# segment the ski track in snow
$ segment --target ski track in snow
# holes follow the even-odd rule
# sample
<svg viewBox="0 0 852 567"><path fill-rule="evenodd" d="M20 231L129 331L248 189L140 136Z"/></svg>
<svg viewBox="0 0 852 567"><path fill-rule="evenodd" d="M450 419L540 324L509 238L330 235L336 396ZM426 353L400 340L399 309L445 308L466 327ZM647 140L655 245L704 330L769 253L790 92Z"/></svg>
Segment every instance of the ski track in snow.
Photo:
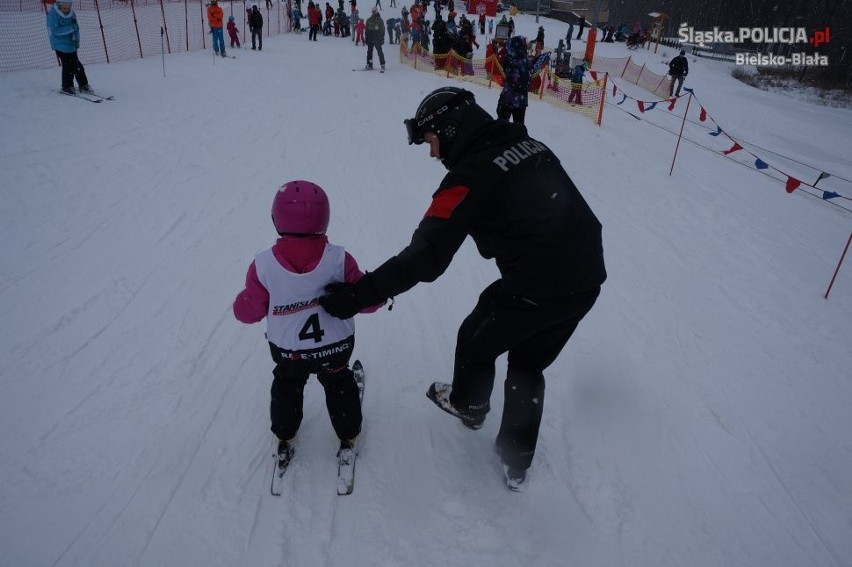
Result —
<svg viewBox="0 0 852 567"><path fill-rule="evenodd" d="M393 309L357 317L356 352L368 371L363 434L353 495L336 495L336 441L317 380L308 381L299 443L280 498L269 495L273 445L267 414L272 366L262 326L235 323L229 308L254 254L275 241L268 211L274 189L289 179L312 179L328 190L332 207L329 240L345 247L367 271L403 249L445 170L422 146L407 146L403 124L424 94L445 83L466 85L491 112L500 91L406 68L389 58L393 74L351 73L365 54L341 41L270 37L262 56L213 65L207 52L170 56L165 79L158 58L89 67L90 77L118 99L97 106L47 93L58 69L14 73L0 85L1 175L12 182L0 207L0 299L4 310L0 380L0 545L3 565L319 565L334 567L389 565L571 565L596 566L841 565L850 555L852 390L849 385L852 280L845 265L828 302L821 296L849 230L848 215L692 144L683 144L672 176L667 175L674 138L652 124L671 129L676 119L658 110L631 117L608 104L603 126L532 100L526 119L532 135L552 147L603 223L609 277L597 304L549 370L538 450L523 494L506 491L493 447L502 409L505 357L499 358L491 411L481 431L470 431L425 399L431 381L451 381L456 330L482 290L499 275L466 241L443 277L396 297ZM711 114L750 140L852 178L846 148L852 132L850 112L818 108L751 89L733 81L719 63L697 60L689 78ZM656 69L667 56L636 53ZM689 126L694 139L706 139L706 126ZM520 15L517 23L534 33L531 17ZM566 30L547 20L548 38Z"/></svg>

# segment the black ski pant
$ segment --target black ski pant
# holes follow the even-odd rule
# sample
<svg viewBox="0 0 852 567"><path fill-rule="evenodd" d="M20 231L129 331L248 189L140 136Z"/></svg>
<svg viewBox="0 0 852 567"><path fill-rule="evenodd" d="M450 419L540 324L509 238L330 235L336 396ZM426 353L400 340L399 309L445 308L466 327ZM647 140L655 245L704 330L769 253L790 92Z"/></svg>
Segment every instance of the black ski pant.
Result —
<svg viewBox="0 0 852 567"><path fill-rule="evenodd" d="M381 44L373 44L369 42L367 44L367 63L370 67L372 65L373 53L374 46L379 58L380 65L385 66L385 60Z"/></svg>
<svg viewBox="0 0 852 567"><path fill-rule="evenodd" d="M523 125L524 123L526 107L512 108L506 105L502 101L498 101L498 105L496 111L498 118L507 120L511 117L514 123Z"/></svg>
<svg viewBox="0 0 852 567"><path fill-rule="evenodd" d="M260 28L253 28L249 31L251 31L252 45L252 49L256 48L262 50L262 27Z"/></svg>
<svg viewBox="0 0 852 567"><path fill-rule="evenodd" d="M600 287L564 297L534 300L507 293L499 280L483 291L475 308L463 322L458 332L452 389L450 403L461 411L474 415L488 413L495 377L495 358L508 351L507 377L504 383L504 406L496 445L504 463L513 468L525 470L530 466L535 452L543 408L545 385L543 371L554 362L582 319L593 306L600 292Z"/></svg>
<svg viewBox="0 0 852 567"><path fill-rule="evenodd" d="M339 439L354 439L361 432L362 415L358 388L353 371L347 366L351 349L346 353L337 357L330 365L327 361L321 365L312 361L286 359L277 355L277 347L270 345L277 364L273 372L270 408L271 430L279 439L290 440L297 434L303 417L304 388L311 373L316 375L325 392L326 405L332 426Z"/></svg>
<svg viewBox="0 0 852 567"><path fill-rule="evenodd" d="M76 52L67 53L59 51L56 52L62 67L62 89L74 87L74 79L76 78L78 85L81 87L87 86L88 82L83 65L80 62Z"/></svg>

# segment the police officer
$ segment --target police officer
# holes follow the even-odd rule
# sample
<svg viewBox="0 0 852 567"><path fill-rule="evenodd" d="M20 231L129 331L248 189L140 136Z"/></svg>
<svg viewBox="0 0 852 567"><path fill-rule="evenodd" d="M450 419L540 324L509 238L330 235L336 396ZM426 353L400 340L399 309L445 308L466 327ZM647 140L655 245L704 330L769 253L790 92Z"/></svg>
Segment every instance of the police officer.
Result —
<svg viewBox="0 0 852 567"><path fill-rule="evenodd" d="M504 384L505 400L496 447L502 459L508 488L518 490L523 485L535 451L542 413L545 385L542 371L552 364L584 316L594 305L605 277L600 223L554 154L544 144L528 136L525 126L494 119L476 103L472 92L454 87L442 87L427 95L412 118L405 121L410 144L428 144L431 156L439 159L448 170L408 247L354 284L337 285L319 301L331 315L348 319L363 308L408 290L420 282L434 281L444 272L467 236L471 236L483 258L494 258L502 276L486 288L458 331L452 384L435 382L426 394L438 407L460 419L468 428L479 429L485 420L495 379L495 358L508 351L508 372Z"/></svg>

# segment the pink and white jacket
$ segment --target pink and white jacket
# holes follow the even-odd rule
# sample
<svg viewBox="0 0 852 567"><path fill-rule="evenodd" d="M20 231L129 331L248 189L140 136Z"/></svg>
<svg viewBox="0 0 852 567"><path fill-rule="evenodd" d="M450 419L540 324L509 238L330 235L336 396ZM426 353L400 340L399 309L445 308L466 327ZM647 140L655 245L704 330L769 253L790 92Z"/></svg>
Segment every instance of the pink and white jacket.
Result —
<svg viewBox="0 0 852 567"><path fill-rule="evenodd" d="M318 264L322 257L328 240L326 234L306 237L283 236L278 239L271 249L275 258L283 268L291 272L302 274L312 271ZM233 311L237 320L249 324L259 322L267 315L269 307L269 292L260 282L254 260L247 271L245 287L237 296L233 304ZM354 258L346 251L344 263L344 282L355 283L363 276ZM364 308L360 313L371 313L377 311L381 305L381 304Z"/></svg>

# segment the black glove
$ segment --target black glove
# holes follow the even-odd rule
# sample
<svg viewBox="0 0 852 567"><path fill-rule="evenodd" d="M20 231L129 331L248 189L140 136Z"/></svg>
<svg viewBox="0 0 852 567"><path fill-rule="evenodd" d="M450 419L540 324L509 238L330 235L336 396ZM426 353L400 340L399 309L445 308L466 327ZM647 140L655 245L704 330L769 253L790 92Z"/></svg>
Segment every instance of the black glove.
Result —
<svg viewBox="0 0 852 567"><path fill-rule="evenodd" d="M320 305L331 315L340 319L347 319L351 318L363 308L356 299L355 284L341 282L328 284L325 288L327 294L319 298Z"/></svg>

